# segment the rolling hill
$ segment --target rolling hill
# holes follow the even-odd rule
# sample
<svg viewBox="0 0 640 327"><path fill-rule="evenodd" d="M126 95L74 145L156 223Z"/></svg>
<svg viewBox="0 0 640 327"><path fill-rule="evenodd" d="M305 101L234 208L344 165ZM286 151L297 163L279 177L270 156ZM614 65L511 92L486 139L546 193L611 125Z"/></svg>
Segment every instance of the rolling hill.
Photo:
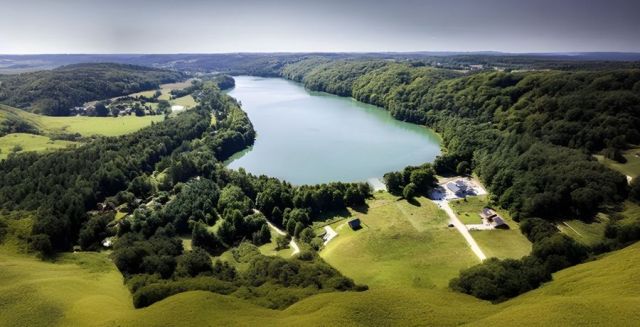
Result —
<svg viewBox="0 0 640 327"><path fill-rule="evenodd" d="M411 325L471 325L475 326L550 325L589 325L610 326L631 325L640 318L640 284L637 277L640 273L640 242L597 259L556 273L553 281L538 289L497 305L444 289L374 288L365 292L325 293L305 299L282 311L266 309L237 298L200 291L185 292L171 297L143 309L135 310L121 276L106 254L85 252L63 254L54 262L44 262L30 256L18 254L13 244L20 243L8 238L0 248L0 277L5 281L0 288L0 326L45 326L145 326L230 325L295 326L318 325L396 325L401 323ZM22 219L10 222L10 234L20 234Z"/></svg>
<svg viewBox="0 0 640 327"><path fill-rule="evenodd" d="M185 74L167 70L131 65L107 63L96 63L94 64L77 64L60 67L52 70L21 74L0 76L0 102L12 106L51 116L69 116L69 109L75 106L79 106L88 101L104 99L157 88L160 84L174 82L185 79Z"/></svg>

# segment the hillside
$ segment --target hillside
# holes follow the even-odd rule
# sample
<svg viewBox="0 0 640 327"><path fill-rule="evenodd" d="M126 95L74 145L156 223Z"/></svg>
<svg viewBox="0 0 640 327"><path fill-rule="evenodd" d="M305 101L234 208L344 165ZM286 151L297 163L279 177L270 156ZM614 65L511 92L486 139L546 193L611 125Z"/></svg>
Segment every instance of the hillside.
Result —
<svg viewBox="0 0 640 327"><path fill-rule="evenodd" d="M43 152L63 148L75 144L80 144L76 142L83 137L100 136L117 136L132 133L155 122L161 122L165 117L161 115L139 117L135 116L109 117L91 117L83 116L55 117L39 115L5 105L0 104L0 160L6 158L11 152L25 152L30 151Z"/></svg>
<svg viewBox="0 0 640 327"><path fill-rule="evenodd" d="M353 325L388 325L411 322L415 325L493 325L497 326L558 324L565 325L630 325L640 317L636 309L640 304L640 284L636 282L640 269L640 243L612 253L597 260L564 270L554 275L554 280L539 289L498 305L494 305L471 297L440 289L375 289L360 293L353 292L320 294L301 301L282 311L266 309L236 298L200 291L182 293L168 298L147 308L134 310L128 293L117 270L104 254L96 253L65 254L54 263L40 261L32 257L17 255L6 245L0 246L0 276L6 281L0 288L0 313L3 318L0 325L62 326L67 325L92 326L151 326L208 324L214 321L219 324L296 326L330 324ZM40 315L30 315L37 310Z"/></svg>
<svg viewBox="0 0 640 327"><path fill-rule="evenodd" d="M60 67L52 70L21 74L0 76L0 102L12 106L51 116L68 116L70 108L81 105L85 102L125 95L141 91L155 89L161 84L175 82L186 78L182 73L152 68L130 65L106 63L98 63L96 64L77 64Z"/></svg>

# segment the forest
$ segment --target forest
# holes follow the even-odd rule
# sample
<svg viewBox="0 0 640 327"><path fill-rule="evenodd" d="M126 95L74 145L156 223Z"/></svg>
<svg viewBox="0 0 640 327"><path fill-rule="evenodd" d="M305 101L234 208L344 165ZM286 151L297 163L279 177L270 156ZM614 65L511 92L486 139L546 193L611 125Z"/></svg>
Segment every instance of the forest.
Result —
<svg viewBox="0 0 640 327"><path fill-rule="evenodd" d="M89 101L105 99L158 88L160 84L175 82L187 78L183 73L153 68L124 64L102 63L93 63L89 64L74 64L50 70L11 75L0 75L0 103L28 110L36 113L53 116L66 116L70 114L70 109Z"/></svg>

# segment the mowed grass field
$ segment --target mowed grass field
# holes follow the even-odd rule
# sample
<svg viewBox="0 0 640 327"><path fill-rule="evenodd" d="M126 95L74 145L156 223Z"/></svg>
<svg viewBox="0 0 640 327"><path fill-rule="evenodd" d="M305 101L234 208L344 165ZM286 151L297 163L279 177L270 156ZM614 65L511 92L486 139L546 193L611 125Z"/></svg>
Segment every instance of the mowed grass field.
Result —
<svg viewBox="0 0 640 327"><path fill-rule="evenodd" d="M633 178L640 176L640 147L636 147L628 150L623 153L623 155L627 160L627 162L623 164L609 159L604 158L604 156L600 155L595 155L598 161L609 167L622 173Z"/></svg>
<svg viewBox="0 0 640 327"><path fill-rule="evenodd" d="M497 229L493 230L471 231L471 234L487 257L508 258L520 258L530 253L531 249L531 244L527 238L521 233L518 223L513 220L507 211L494 208L510 227L508 230ZM462 199L450 201L450 206L464 224L481 224L481 219L479 214L482 209L489 206L486 194L481 196L467 197L467 200Z"/></svg>
<svg viewBox="0 0 640 327"><path fill-rule="evenodd" d="M14 148L18 146L22 149L16 153L28 151L45 152L64 148L78 143L76 142L60 140L52 140L46 136L22 133L13 133L0 137L0 160L7 158L8 155L13 152Z"/></svg>
<svg viewBox="0 0 640 327"><path fill-rule="evenodd" d="M344 219L330 225L339 234L319 253L327 262L347 276L353 278L356 282L369 285L372 289L383 288L442 288L447 286L450 279L456 276L460 270L479 263L461 235L455 229L447 227L448 216L431 201L425 198L416 199L418 205L414 205L383 192L376 192L374 199L368 200L369 207L365 213L351 211L352 216L361 219L364 228L357 231L351 230Z"/></svg>

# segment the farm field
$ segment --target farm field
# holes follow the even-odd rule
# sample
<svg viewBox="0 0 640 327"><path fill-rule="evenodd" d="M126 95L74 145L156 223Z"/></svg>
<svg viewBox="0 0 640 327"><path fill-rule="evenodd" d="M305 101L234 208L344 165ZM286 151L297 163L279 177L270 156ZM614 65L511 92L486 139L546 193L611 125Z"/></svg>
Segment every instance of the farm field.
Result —
<svg viewBox="0 0 640 327"><path fill-rule="evenodd" d="M366 284L373 288L439 288L446 287L450 279L456 276L460 269L479 263L461 235L455 229L447 228L448 216L427 198L417 198L418 206L411 204L404 200L400 200L385 192L376 192L374 199L368 201L369 208L363 213L352 211L353 216L362 219L363 229L356 231L351 230L344 220L336 222L330 226L339 234L319 253L327 262L347 276L353 278L356 282Z"/></svg>
<svg viewBox="0 0 640 327"><path fill-rule="evenodd" d="M22 133L13 133L0 137L0 160L7 158L9 154L15 150L20 149L17 153L31 151L42 152L55 150L67 147L79 143L75 142L62 140L52 140L46 136Z"/></svg>
<svg viewBox="0 0 640 327"><path fill-rule="evenodd" d="M506 258L519 258L529 254L531 250L531 243L520 231L518 223L513 220L507 211L499 209L495 210L505 221L511 228L507 230L496 229L495 230L471 231L471 234L485 254L489 257ZM466 201L461 199L459 200L450 201L450 205L463 223L468 224L477 224L481 222L479 214L482 208L489 206L486 194L481 196L467 197Z"/></svg>

